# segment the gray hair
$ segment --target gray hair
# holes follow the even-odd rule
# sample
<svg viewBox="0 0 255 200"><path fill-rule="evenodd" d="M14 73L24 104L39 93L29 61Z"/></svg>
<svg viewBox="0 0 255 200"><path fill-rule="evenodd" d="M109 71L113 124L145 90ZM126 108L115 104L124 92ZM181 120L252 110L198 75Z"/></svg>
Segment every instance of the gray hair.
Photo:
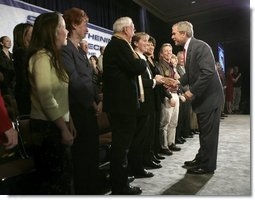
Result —
<svg viewBox="0 0 255 200"><path fill-rule="evenodd" d="M159 51L161 54L163 52L163 48L167 46L169 46L172 50L172 45L169 43L163 43Z"/></svg>
<svg viewBox="0 0 255 200"><path fill-rule="evenodd" d="M189 38L194 36L193 26L190 22L186 21L181 21L177 23L172 26L177 26L178 31L181 32L186 32L186 33Z"/></svg>
<svg viewBox="0 0 255 200"><path fill-rule="evenodd" d="M129 17L123 17L119 18L114 22L113 27L113 32L115 33L122 32L124 27L132 25L133 22L131 18Z"/></svg>

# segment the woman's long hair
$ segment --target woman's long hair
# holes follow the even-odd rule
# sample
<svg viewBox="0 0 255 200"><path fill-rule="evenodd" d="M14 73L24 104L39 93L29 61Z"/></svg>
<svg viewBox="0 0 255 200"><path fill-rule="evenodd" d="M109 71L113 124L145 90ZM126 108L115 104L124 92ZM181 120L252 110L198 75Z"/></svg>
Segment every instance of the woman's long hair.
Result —
<svg viewBox="0 0 255 200"><path fill-rule="evenodd" d="M28 23L21 23L16 25L13 31L13 52L19 48L26 48L24 40L24 38L28 31L30 27L33 27L33 25Z"/></svg>
<svg viewBox="0 0 255 200"><path fill-rule="evenodd" d="M38 16L35 21L34 25L31 39L29 47L29 54L28 58L30 58L32 55L41 50L44 49L49 52L49 54L52 66L55 68L56 72L57 75L60 80L67 82L68 78L68 77L65 71L61 62L60 55L60 49L57 48L56 43L56 30L59 23L59 18L60 14L56 12L52 12L48 13L44 13Z"/></svg>

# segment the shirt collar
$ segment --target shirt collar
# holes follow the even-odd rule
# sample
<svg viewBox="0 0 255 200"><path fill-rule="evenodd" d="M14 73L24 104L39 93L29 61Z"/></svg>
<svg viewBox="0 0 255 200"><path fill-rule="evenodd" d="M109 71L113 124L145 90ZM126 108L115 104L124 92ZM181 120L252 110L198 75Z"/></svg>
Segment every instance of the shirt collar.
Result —
<svg viewBox="0 0 255 200"><path fill-rule="evenodd" d="M191 38L187 38L189 39L187 40L184 46L185 51L187 52L188 47L191 40Z"/></svg>

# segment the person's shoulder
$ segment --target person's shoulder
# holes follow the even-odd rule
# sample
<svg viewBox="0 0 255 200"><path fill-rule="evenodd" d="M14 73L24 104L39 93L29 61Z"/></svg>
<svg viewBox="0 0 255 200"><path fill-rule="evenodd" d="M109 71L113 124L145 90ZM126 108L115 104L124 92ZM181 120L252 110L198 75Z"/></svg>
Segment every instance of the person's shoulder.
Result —
<svg viewBox="0 0 255 200"><path fill-rule="evenodd" d="M67 44L62 47L62 50L65 50L75 48L74 44L72 43L70 39L67 39Z"/></svg>
<svg viewBox="0 0 255 200"><path fill-rule="evenodd" d="M38 50L36 53L32 55L31 60L32 61L50 60L51 54L50 52L44 49L40 49L42 50Z"/></svg>
<svg viewBox="0 0 255 200"><path fill-rule="evenodd" d="M192 37L190 44L190 46L193 46L195 48L201 47L204 48L209 47L207 48L211 49L210 45L204 41L199 39L193 38Z"/></svg>
<svg viewBox="0 0 255 200"><path fill-rule="evenodd" d="M112 37L109 43L119 43L119 44L121 43L125 44L126 42L126 44L128 43L124 40L115 36L112 36Z"/></svg>
<svg viewBox="0 0 255 200"><path fill-rule="evenodd" d="M194 38L192 38L190 43L203 44L209 45L206 43L206 42L200 39Z"/></svg>

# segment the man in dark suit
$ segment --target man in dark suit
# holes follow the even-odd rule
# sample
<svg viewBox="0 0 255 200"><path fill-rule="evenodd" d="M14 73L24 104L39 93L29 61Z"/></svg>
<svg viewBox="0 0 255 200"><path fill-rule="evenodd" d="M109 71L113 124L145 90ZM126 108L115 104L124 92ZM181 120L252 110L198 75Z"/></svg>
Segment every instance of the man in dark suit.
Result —
<svg viewBox="0 0 255 200"><path fill-rule="evenodd" d="M110 176L112 187L112 194L119 195L136 195L141 193L143 191L138 187L133 187L129 185L128 178L128 162L127 157L128 153L136 128L137 118L137 114L139 107L139 101L137 77L146 70L146 61L138 58L137 54L134 51L130 44L133 35L135 30L132 19L128 17L122 17L117 19L113 25L114 34L111 40L106 47L104 52L103 63L104 68L103 75L103 110L108 113L112 129L112 141L110 167Z"/></svg>
<svg viewBox="0 0 255 200"><path fill-rule="evenodd" d="M186 21L182 21L173 25L172 30L172 38L176 45L184 46L184 55L186 74L181 77L177 82L183 85L189 84L189 89L185 93L186 99L191 101L193 109L197 114L198 123L200 132L199 137L200 143L200 147L194 160L185 162L184 165L189 168L187 173L198 174L206 174L210 173L213 174L216 169L217 156L218 142L221 108L223 101L224 103L223 92L223 88L218 75L215 65L215 60L213 54L209 45L204 42L193 37L193 28L192 24Z"/></svg>

